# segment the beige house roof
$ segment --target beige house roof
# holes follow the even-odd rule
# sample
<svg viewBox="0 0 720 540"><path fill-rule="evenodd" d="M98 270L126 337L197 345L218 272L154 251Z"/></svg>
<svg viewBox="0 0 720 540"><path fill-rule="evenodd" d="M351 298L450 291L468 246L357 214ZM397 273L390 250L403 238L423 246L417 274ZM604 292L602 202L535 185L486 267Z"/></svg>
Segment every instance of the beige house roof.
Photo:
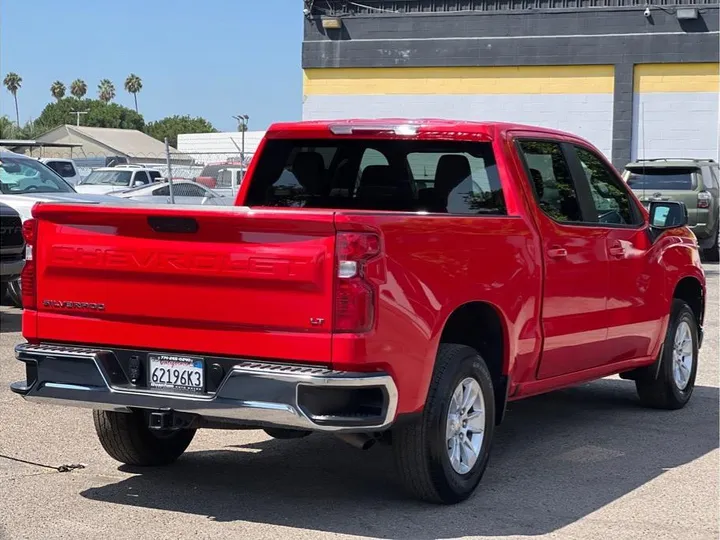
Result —
<svg viewBox="0 0 720 540"><path fill-rule="evenodd" d="M162 157L165 153L165 144L150 136L138 130L64 125L56 128L38 137L37 141L50 140L57 140L66 136L75 141L80 142L84 140L98 144L118 154L124 155L130 158L142 158L150 155ZM179 154L177 149L170 147L170 153Z"/></svg>

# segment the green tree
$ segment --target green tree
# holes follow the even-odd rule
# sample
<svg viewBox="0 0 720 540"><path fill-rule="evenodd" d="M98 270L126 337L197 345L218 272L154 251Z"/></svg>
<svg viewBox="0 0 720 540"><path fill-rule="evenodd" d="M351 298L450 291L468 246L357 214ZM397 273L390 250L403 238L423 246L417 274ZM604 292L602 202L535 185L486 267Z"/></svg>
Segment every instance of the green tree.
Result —
<svg viewBox="0 0 720 540"><path fill-rule="evenodd" d="M11 139L16 138L17 126L8 116L4 115L0 117L0 138Z"/></svg>
<svg viewBox="0 0 720 540"><path fill-rule="evenodd" d="M200 117L193 118L187 115L183 116L174 115L148 124L146 132L153 137L163 142L166 136L170 145L177 148L177 138L179 134L192 133L215 133L217 131L208 120Z"/></svg>
<svg viewBox="0 0 720 540"><path fill-rule="evenodd" d="M17 73L11 72L5 76L3 83L8 91L13 95L15 104L16 114L16 122L18 127L20 127L19 112L17 94L18 91L21 87L22 83L22 79Z"/></svg>
<svg viewBox="0 0 720 540"><path fill-rule="evenodd" d="M66 91L66 87L60 80L53 82L50 88L51 93L53 97L57 100L62 99L65 95Z"/></svg>
<svg viewBox="0 0 720 540"><path fill-rule="evenodd" d="M87 92L87 85L84 80L79 79L75 79L71 84L71 88L70 92L75 98L80 99L84 98Z"/></svg>
<svg viewBox="0 0 720 540"><path fill-rule="evenodd" d="M124 87L127 92L132 94L134 98L135 107L135 111L138 112L137 98L137 94L141 91L142 87L142 80L135 74L131 73L127 78L124 83Z"/></svg>
<svg viewBox="0 0 720 540"><path fill-rule="evenodd" d="M62 125L72 123L72 110L86 110L88 114L83 117L83 125L93 127L103 127L144 130L145 124L143 117L132 109L113 103L106 103L100 100L68 98L46 105L36 122L49 130Z"/></svg>
<svg viewBox="0 0 720 540"><path fill-rule="evenodd" d="M116 95L116 91L113 83L108 79L102 79L98 86L98 95L99 99L103 102L108 103L114 99Z"/></svg>
<svg viewBox="0 0 720 540"><path fill-rule="evenodd" d="M36 138L50 130L50 129L39 121L30 119L22 128L19 132L18 137L20 139L32 140Z"/></svg>

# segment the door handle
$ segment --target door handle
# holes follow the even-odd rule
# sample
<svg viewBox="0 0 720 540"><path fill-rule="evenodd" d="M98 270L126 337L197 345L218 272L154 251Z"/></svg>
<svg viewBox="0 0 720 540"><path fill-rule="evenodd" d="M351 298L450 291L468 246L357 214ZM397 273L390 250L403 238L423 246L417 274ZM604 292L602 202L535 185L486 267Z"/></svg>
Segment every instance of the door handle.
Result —
<svg viewBox="0 0 720 540"><path fill-rule="evenodd" d="M608 249L610 256L617 258L621 258L625 256L626 252L625 247L619 242L614 242Z"/></svg>
<svg viewBox="0 0 720 540"><path fill-rule="evenodd" d="M553 247L547 250L547 256L553 259L559 259L567 257L567 250L563 248L559 247Z"/></svg>
<svg viewBox="0 0 720 540"><path fill-rule="evenodd" d="M613 246L609 248L609 254L614 257L616 258L620 258L624 257L625 253L625 249L621 246L619 245L617 246Z"/></svg>

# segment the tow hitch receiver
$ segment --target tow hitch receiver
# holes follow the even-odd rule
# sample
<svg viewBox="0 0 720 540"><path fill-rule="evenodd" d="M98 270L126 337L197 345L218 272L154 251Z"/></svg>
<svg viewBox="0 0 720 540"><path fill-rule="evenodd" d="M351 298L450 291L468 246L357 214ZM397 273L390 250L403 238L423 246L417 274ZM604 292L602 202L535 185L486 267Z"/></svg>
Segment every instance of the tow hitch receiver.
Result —
<svg viewBox="0 0 720 540"><path fill-rule="evenodd" d="M148 427L152 430L170 430L181 429L189 427L192 422L188 415L178 414L171 410L162 410L160 411L153 411L149 413L149 418Z"/></svg>

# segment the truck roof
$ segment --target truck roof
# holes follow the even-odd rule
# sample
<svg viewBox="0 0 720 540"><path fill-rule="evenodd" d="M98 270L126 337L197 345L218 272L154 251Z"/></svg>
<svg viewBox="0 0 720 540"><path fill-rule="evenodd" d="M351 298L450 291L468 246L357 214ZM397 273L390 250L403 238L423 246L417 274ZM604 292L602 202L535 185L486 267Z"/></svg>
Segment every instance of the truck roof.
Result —
<svg viewBox="0 0 720 540"><path fill-rule="evenodd" d="M321 120L275 123L270 126L267 133L269 137L280 132L328 131L345 134L350 134L349 130L355 128L359 131L401 129L397 134L411 135L415 132L423 130L439 132L455 132L460 130L489 136L498 131L519 130L528 131L565 137L577 138L577 135L544 127L505 122L489 121L473 121L437 118L378 118L374 119L347 119ZM404 133L401 128L408 128Z"/></svg>

